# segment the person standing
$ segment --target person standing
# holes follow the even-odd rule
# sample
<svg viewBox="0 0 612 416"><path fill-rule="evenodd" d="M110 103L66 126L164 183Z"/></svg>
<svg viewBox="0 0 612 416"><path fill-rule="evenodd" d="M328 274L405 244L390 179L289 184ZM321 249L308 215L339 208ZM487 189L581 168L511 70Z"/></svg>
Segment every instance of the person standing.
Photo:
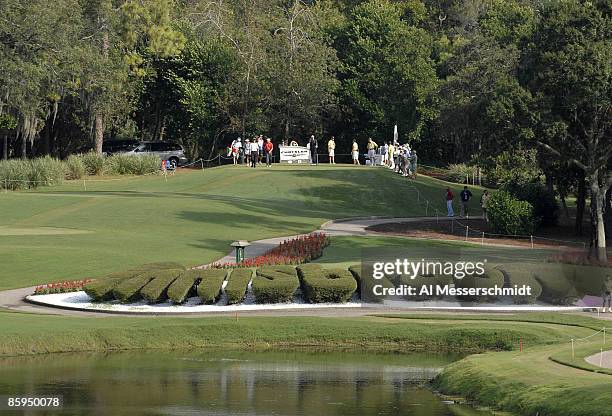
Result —
<svg viewBox="0 0 612 416"><path fill-rule="evenodd" d="M370 161L370 165L371 167L375 166L376 150L379 147L376 142L374 142L372 138L369 138L367 143L368 157Z"/></svg>
<svg viewBox="0 0 612 416"><path fill-rule="evenodd" d="M490 197L488 190L485 190L482 195L481 198L480 203L483 213L484 220L487 222L489 221L487 210L487 204Z"/></svg>
<svg viewBox="0 0 612 416"><path fill-rule="evenodd" d="M317 153L318 147L318 143L314 135L311 135L309 142L309 148L311 156L311 164L313 164L317 165L318 163L318 158Z"/></svg>
<svg viewBox="0 0 612 416"><path fill-rule="evenodd" d="M242 147L241 138L239 137L233 141L231 145L231 149L233 160L233 164L236 165L238 164L238 159L241 147Z"/></svg>
<svg viewBox="0 0 612 416"><path fill-rule="evenodd" d="M605 312L606 302L608 306L608 312L612 313L612 278L608 275L603 283L602 288L602 295L603 301L602 312Z"/></svg>
<svg viewBox="0 0 612 416"><path fill-rule="evenodd" d="M249 166L251 165L251 143L250 139L246 139L244 145L244 153L246 161L246 165Z"/></svg>
<svg viewBox="0 0 612 416"><path fill-rule="evenodd" d="M335 164L335 147L336 149L335 139L333 135L329 141L328 140L328 145L329 163L331 164Z"/></svg>
<svg viewBox="0 0 612 416"><path fill-rule="evenodd" d="M453 204L454 195L451 189L447 187L446 194L447 214L448 217L454 217Z"/></svg>
<svg viewBox="0 0 612 416"><path fill-rule="evenodd" d="M416 150L413 149L412 151L409 159L410 163L410 173L413 179L416 179L417 175L417 169L418 159Z"/></svg>
<svg viewBox="0 0 612 416"><path fill-rule="evenodd" d="M387 164L388 154L388 149L389 147L387 142L384 142L383 146L380 148L381 160L381 165L385 165Z"/></svg>
<svg viewBox="0 0 612 416"><path fill-rule="evenodd" d="M250 155L251 163L251 167L255 168L256 167L259 153L259 147L257 142L254 138L250 145L250 149L251 157Z"/></svg>
<svg viewBox="0 0 612 416"><path fill-rule="evenodd" d="M259 135L258 140L257 138L258 150L258 157L259 163L262 163L263 158L264 154L264 139L263 135Z"/></svg>
<svg viewBox="0 0 612 416"><path fill-rule="evenodd" d="M394 154L395 148L394 143L390 143L388 149L388 162L387 164L390 169L393 169L394 167Z"/></svg>
<svg viewBox="0 0 612 416"><path fill-rule="evenodd" d="M266 166L269 167L271 166L273 147L274 149L273 143L272 143L270 138L267 138L266 143L262 146L264 146L265 155L266 159Z"/></svg>
<svg viewBox="0 0 612 416"><path fill-rule="evenodd" d="M463 190L460 194L460 199L461 203L460 208L460 216L464 217L469 218L468 208L468 204L471 198L472 198L472 194L470 190L469 192L467 185L466 187L465 185Z"/></svg>
<svg viewBox="0 0 612 416"><path fill-rule="evenodd" d="M352 147L351 146L351 151L353 163L355 165L360 165L359 160L359 150L357 142L354 138L353 140Z"/></svg>

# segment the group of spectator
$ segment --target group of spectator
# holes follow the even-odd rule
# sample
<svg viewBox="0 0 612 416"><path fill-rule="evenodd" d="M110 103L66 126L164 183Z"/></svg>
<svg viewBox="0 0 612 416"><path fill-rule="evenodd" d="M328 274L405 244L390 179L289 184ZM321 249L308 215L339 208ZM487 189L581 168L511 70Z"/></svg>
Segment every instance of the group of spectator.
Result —
<svg viewBox="0 0 612 416"><path fill-rule="evenodd" d="M469 210L470 202L473 196L472 192L469 190L468 186L464 186L464 189L460 193L459 197L460 201L460 216L463 217L469 218ZM455 196L450 187L449 186L446 190L447 217L453 217L454 215L453 203ZM480 204L483 214L484 219L488 222L489 220L487 212L487 207L488 201L490 197L488 190L485 190L482 195L480 200Z"/></svg>
<svg viewBox="0 0 612 416"><path fill-rule="evenodd" d="M232 141L231 145L227 152L232 156L234 166L235 165L245 163L254 169L258 163L262 163L265 157L266 166L270 168L272 161L272 155L274 148L274 146L270 138L265 138L262 134L251 139L246 139L243 143L240 137Z"/></svg>

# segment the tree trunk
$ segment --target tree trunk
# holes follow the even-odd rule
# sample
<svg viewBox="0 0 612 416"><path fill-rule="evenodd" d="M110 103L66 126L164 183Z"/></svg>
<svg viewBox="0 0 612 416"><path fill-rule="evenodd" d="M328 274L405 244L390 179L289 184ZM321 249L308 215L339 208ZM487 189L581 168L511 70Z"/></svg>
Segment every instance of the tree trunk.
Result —
<svg viewBox="0 0 612 416"><path fill-rule="evenodd" d="M606 193L605 202L604 214L605 228L606 236L612 234L612 189L608 189Z"/></svg>
<svg viewBox="0 0 612 416"><path fill-rule="evenodd" d="M6 160L8 159L8 133L5 133L3 139L3 159Z"/></svg>
<svg viewBox="0 0 612 416"><path fill-rule="evenodd" d="M582 235L583 229L583 225L584 213L586 202L586 185L585 181L584 174L581 170L578 175L578 179L577 198L576 203L577 211L576 209L575 230L575 235Z"/></svg>
<svg viewBox="0 0 612 416"><path fill-rule="evenodd" d="M592 249L594 250L597 260L601 262L607 262L606 239L604 216L604 203L607 189L601 187L599 183L599 176L597 171L589 175L589 179L591 196L591 204L592 222L594 227L592 239Z"/></svg>
<svg viewBox="0 0 612 416"><path fill-rule="evenodd" d="M102 154L103 141L104 125L103 116L101 112L97 111L95 115L95 153Z"/></svg>

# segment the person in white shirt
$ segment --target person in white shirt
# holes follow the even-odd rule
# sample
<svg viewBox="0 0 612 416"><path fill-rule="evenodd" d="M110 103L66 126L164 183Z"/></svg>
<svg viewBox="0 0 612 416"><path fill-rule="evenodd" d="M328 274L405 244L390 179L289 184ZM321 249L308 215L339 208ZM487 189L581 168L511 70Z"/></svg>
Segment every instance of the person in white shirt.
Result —
<svg viewBox="0 0 612 416"><path fill-rule="evenodd" d="M251 161L251 167L255 168L258 160L259 151L259 147L257 142L258 141L254 140L250 143L250 149L251 157L250 155Z"/></svg>
<svg viewBox="0 0 612 416"><path fill-rule="evenodd" d="M240 150L242 147L241 138L239 137L232 142L231 147L231 152L233 159L233 164L236 165L238 164L238 158Z"/></svg>

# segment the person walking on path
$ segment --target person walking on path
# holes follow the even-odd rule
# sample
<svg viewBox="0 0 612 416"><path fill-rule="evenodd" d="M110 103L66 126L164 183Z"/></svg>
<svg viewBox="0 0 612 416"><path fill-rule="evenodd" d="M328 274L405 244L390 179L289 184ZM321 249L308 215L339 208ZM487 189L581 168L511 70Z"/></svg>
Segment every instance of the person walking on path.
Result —
<svg viewBox="0 0 612 416"><path fill-rule="evenodd" d="M453 204L454 195L451 189L447 187L446 194L447 214L448 217L454 217Z"/></svg>
<svg viewBox="0 0 612 416"><path fill-rule="evenodd" d="M352 145L351 151L353 163L355 165L360 165L359 158L359 148L356 140L354 138Z"/></svg>
<svg viewBox="0 0 612 416"><path fill-rule="evenodd" d="M416 179L417 175L417 169L418 159L416 150L413 150L411 154L409 159L410 163L410 171L412 179Z"/></svg>
<svg viewBox="0 0 612 416"><path fill-rule="evenodd" d="M602 288L603 310L601 311L605 312L606 302L608 306L608 312L612 313L612 278L608 275L603 283Z"/></svg>
<svg viewBox="0 0 612 416"><path fill-rule="evenodd" d="M272 158L272 154L274 146L270 138L267 138L267 139L264 145L263 145L265 153L266 161L266 166L269 167L271 166Z"/></svg>
<svg viewBox="0 0 612 416"><path fill-rule="evenodd" d="M257 141L254 139L250 144L250 149L251 157L250 155L251 163L251 167L255 168L257 164L259 152L259 147Z"/></svg>
<svg viewBox="0 0 612 416"><path fill-rule="evenodd" d="M368 141L367 145L368 155L370 161L370 165L371 167L375 166L376 150L380 146L375 142L374 142L372 138L369 138Z"/></svg>
<svg viewBox="0 0 612 416"><path fill-rule="evenodd" d="M487 204L490 197L488 190L484 190L483 195L482 194L480 202L483 213L483 214L484 219L487 223L489 220L487 212Z"/></svg>
<svg viewBox="0 0 612 416"><path fill-rule="evenodd" d="M246 160L246 164L247 166L251 166L251 144L250 139L246 139L244 145L244 155Z"/></svg>
<svg viewBox="0 0 612 416"><path fill-rule="evenodd" d="M314 135L311 135L309 142L309 148L311 155L311 164L319 165L318 164L318 157L317 155L318 143Z"/></svg>
<svg viewBox="0 0 612 416"><path fill-rule="evenodd" d="M472 194L470 190L469 192L467 185L466 187L465 185L463 190L460 194L460 203L461 201L460 210L460 216L464 217L469 218L468 208L468 204L471 198L472 198Z"/></svg>
<svg viewBox="0 0 612 416"><path fill-rule="evenodd" d="M329 163L331 164L335 164L335 150L336 146L335 142L335 138L332 136L330 140L328 141L328 145Z"/></svg>

